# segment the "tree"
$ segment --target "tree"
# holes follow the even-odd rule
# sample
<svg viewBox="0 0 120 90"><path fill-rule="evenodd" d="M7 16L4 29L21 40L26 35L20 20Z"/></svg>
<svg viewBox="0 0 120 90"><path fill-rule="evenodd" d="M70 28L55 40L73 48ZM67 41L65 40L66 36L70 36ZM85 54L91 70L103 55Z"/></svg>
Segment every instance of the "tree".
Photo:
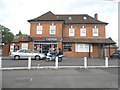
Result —
<svg viewBox="0 0 120 90"><path fill-rule="evenodd" d="M13 39L14 39L14 36L12 32L10 32L10 29L9 29L4 26L0 25L0 41L5 44L10 44Z"/></svg>
<svg viewBox="0 0 120 90"><path fill-rule="evenodd" d="M15 35L15 38L20 38L25 36L29 36L26 34L22 34L22 33L19 29L19 33Z"/></svg>

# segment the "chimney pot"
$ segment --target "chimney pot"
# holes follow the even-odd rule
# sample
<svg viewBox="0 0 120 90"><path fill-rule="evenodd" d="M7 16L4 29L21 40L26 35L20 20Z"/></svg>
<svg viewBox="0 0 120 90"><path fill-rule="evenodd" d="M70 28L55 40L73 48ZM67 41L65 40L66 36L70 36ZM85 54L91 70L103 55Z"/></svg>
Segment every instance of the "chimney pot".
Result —
<svg viewBox="0 0 120 90"><path fill-rule="evenodd" d="M94 16L95 19L98 19L98 15L97 12Z"/></svg>

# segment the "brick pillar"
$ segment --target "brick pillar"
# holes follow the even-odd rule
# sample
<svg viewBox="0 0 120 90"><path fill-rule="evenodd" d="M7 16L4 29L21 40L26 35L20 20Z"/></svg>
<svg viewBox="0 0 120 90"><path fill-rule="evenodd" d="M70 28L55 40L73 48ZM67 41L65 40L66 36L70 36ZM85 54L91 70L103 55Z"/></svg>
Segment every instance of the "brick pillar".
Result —
<svg viewBox="0 0 120 90"><path fill-rule="evenodd" d="M61 48L62 50L62 42L58 42L58 48Z"/></svg>
<svg viewBox="0 0 120 90"><path fill-rule="evenodd" d="M34 50L34 42L29 42L28 44L28 48L32 50Z"/></svg>

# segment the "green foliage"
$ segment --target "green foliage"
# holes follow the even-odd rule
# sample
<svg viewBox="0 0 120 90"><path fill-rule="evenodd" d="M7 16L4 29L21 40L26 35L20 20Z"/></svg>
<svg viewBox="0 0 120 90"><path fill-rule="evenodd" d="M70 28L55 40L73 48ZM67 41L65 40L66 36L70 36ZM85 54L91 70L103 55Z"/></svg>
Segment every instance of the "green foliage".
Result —
<svg viewBox="0 0 120 90"><path fill-rule="evenodd" d="M2 43L6 44L10 44L11 42L14 38L14 36L12 32L10 32L10 29L9 29L4 26L0 25L0 39L3 39L1 40L2 42Z"/></svg>
<svg viewBox="0 0 120 90"><path fill-rule="evenodd" d="M22 34L22 32L20 30L19 33L15 35L15 38L22 38L20 37L29 36L26 34Z"/></svg>

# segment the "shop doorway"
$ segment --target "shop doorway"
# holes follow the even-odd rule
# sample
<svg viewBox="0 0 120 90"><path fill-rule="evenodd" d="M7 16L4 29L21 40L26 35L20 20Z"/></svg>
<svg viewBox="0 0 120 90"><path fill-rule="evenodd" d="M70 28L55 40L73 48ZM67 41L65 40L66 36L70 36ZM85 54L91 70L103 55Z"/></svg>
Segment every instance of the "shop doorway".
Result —
<svg viewBox="0 0 120 90"><path fill-rule="evenodd" d="M38 53L43 53L47 54L52 45L54 45L55 48L57 48L57 43L35 43L34 46L34 50L40 52Z"/></svg>

